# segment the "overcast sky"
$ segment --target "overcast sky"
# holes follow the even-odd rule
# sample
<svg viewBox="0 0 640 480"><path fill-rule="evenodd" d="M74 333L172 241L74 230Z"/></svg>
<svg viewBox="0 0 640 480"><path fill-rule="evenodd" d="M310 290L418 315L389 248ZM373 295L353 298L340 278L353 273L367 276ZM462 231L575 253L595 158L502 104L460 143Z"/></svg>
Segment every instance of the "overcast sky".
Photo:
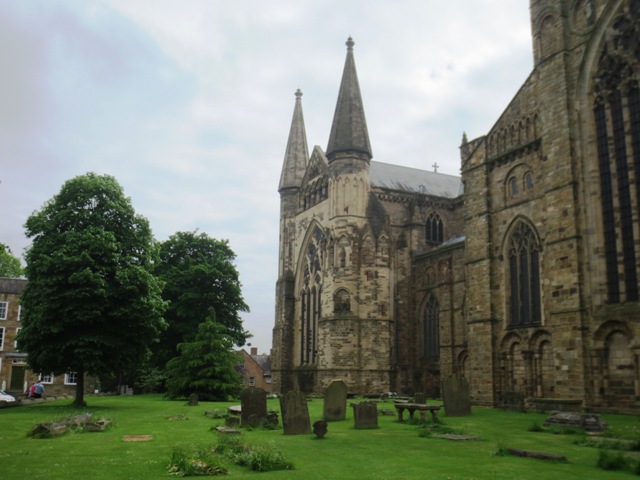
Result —
<svg viewBox="0 0 640 480"><path fill-rule="evenodd" d="M20 258L29 243L23 226L28 216L56 194L66 180L91 171L116 177L138 213L148 218L157 240L165 240L175 232L197 230L215 238L229 240L251 312L243 315L245 327L255 335L249 341L263 353L269 353L274 320L278 246L279 198L277 189L297 88L304 92L302 100L310 152L314 145L326 148L346 52L345 40L351 35L373 153L376 161L431 170L435 162L443 173L459 175L459 144L464 130L471 140L488 131L532 70L532 57L528 0L102 0L0 0L0 239Z"/></svg>

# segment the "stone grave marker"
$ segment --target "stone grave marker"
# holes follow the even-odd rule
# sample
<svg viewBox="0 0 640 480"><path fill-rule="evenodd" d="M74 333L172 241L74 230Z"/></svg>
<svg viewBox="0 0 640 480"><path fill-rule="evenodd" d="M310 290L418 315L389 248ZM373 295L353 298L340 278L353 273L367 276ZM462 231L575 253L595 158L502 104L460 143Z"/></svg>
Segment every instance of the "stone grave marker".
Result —
<svg viewBox="0 0 640 480"><path fill-rule="evenodd" d="M242 392L241 397L241 420L240 424L243 428L249 426L256 421L256 416L259 422L263 422L267 415L267 394L263 389L256 387L249 387ZM252 418L252 422L248 421L251 416Z"/></svg>
<svg viewBox="0 0 640 480"><path fill-rule="evenodd" d="M328 430L328 425L326 421L323 420L319 420L313 423L313 433L316 434L317 438L323 439L326 434Z"/></svg>
<svg viewBox="0 0 640 480"><path fill-rule="evenodd" d="M354 425L356 429L369 429L378 428L378 422L377 407L374 402L367 401L353 404L352 405L354 412Z"/></svg>
<svg viewBox="0 0 640 480"><path fill-rule="evenodd" d="M466 378L457 375L453 375L442 381L442 388L445 414L447 417L462 416L467 416L471 415L471 404L469 384Z"/></svg>
<svg viewBox="0 0 640 480"><path fill-rule="evenodd" d="M311 427L306 396L304 393L299 391L290 391L280 398L280 402L282 422L285 435L298 435L311 433Z"/></svg>
<svg viewBox="0 0 640 480"><path fill-rule="evenodd" d="M503 392L501 400L501 408L506 411L525 412L525 398L524 394L517 392Z"/></svg>
<svg viewBox="0 0 640 480"><path fill-rule="evenodd" d="M328 422L335 421L345 420L346 416L347 398L347 386L345 382L341 380L333 380L325 392L324 399L324 420Z"/></svg>

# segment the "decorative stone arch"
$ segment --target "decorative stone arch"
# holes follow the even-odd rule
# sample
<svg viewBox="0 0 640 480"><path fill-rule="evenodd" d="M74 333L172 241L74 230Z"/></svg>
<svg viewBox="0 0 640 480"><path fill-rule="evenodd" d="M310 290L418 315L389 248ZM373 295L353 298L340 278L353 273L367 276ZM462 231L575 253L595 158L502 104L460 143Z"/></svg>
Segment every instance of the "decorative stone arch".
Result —
<svg viewBox="0 0 640 480"><path fill-rule="evenodd" d="M457 355L455 368L456 368L455 373L460 376L468 379L468 365L469 353L467 349L463 350Z"/></svg>
<svg viewBox="0 0 640 480"><path fill-rule="evenodd" d="M555 381L554 377L555 367L552 344L552 338L550 333L545 330L537 330L531 337L529 341L529 349L531 353L529 369L531 373L531 394L535 397L552 397L555 389Z"/></svg>
<svg viewBox="0 0 640 480"><path fill-rule="evenodd" d="M428 244L433 244L437 245L442 243L444 239L444 225L443 221L441 217L437 211L432 211L427 217L425 224L425 239Z"/></svg>
<svg viewBox="0 0 640 480"><path fill-rule="evenodd" d="M337 267L341 269L349 267L351 263L352 247L350 241L346 235L343 235L338 239L335 253L336 255L335 263Z"/></svg>
<svg viewBox="0 0 640 480"><path fill-rule="evenodd" d="M502 392L513 392L524 393L525 381L525 367L522 349L523 341L519 334L510 331L502 340L500 344L500 368Z"/></svg>
<svg viewBox="0 0 640 480"><path fill-rule="evenodd" d="M638 353L639 347L634 341L634 336L629 326L624 322L614 320L606 322L594 333L594 347L592 351L592 361L594 368L595 385L596 389L595 394L596 399L602 401L610 406L626 407L633 406L640 394L639 387L639 362Z"/></svg>
<svg viewBox="0 0 640 480"><path fill-rule="evenodd" d="M534 42L534 59L536 64L560 50L562 40L561 35L561 30L557 24L560 20L554 9L547 7L540 12L534 22L533 30Z"/></svg>
<svg viewBox="0 0 640 480"><path fill-rule="evenodd" d="M376 252L375 243L372 236L368 233L363 236L360 251L360 265L363 267L371 267L375 265L375 254Z"/></svg>

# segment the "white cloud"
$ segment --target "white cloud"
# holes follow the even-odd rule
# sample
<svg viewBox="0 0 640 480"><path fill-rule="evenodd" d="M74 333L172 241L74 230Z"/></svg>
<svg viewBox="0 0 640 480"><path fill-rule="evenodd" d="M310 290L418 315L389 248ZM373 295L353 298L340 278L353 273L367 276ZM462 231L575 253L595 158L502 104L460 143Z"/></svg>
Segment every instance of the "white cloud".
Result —
<svg viewBox="0 0 640 480"><path fill-rule="evenodd" d="M0 188L0 202L5 206L0 236L17 254L27 245L22 226L28 215L56 193L65 180L88 171L111 174L119 180L137 211L149 219L157 238L164 239L177 231L198 229L216 238L230 239L251 313L244 315L246 327L256 335L252 343L263 351L270 349L274 310L277 257L279 199L277 188L297 88L301 87L309 145L326 146L346 51L345 39L353 35L358 72L375 160L429 169L436 160L445 174L459 172L458 146L464 130L471 138L486 133L529 73L532 64L527 1L503 0L397 0L298 0L246 0L235 2L220 0L106 0L94 2L32 0L32 2L0 2L0 58L5 74L0 99L0 155L3 159Z"/></svg>

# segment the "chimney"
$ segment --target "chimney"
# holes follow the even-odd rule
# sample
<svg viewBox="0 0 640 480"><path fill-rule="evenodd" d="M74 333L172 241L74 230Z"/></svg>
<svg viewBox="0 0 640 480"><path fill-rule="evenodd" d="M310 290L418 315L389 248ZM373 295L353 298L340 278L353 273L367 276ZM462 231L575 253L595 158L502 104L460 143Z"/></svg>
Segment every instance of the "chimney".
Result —
<svg viewBox="0 0 640 480"><path fill-rule="evenodd" d="M251 347L250 355L252 356L256 356L258 355L258 351L257 347Z"/></svg>

